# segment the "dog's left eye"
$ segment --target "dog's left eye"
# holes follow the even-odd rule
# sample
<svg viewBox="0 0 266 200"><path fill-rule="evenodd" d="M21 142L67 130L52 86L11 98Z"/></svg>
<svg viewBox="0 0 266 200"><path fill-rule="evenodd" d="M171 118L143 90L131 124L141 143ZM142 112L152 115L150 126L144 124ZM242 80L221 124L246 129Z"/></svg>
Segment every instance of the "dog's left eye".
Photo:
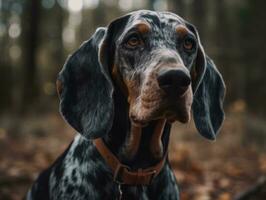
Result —
<svg viewBox="0 0 266 200"><path fill-rule="evenodd" d="M141 40L138 35L135 34L131 36L127 39L126 44L126 46L129 48L134 48L142 44Z"/></svg>
<svg viewBox="0 0 266 200"><path fill-rule="evenodd" d="M194 39L195 38L193 38L189 36L188 36L184 39L183 44L183 46L185 50L190 52L193 51L196 45L196 43Z"/></svg>

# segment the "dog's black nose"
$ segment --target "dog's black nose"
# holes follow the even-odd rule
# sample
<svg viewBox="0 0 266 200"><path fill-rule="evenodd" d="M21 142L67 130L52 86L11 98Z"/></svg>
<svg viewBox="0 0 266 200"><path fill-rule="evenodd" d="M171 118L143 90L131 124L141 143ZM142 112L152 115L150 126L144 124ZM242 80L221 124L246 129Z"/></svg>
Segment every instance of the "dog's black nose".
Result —
<svg viewBox="0 0 266 200"><path fill-rule="evenodd" d="M169 93L180 95L184 94L185 92L188 88L191 82L191 79L189 75L185 71L178 69L172 69L170 70L163 70L159 71L157 79L160 87L162 89L166 92Z"/></svg>

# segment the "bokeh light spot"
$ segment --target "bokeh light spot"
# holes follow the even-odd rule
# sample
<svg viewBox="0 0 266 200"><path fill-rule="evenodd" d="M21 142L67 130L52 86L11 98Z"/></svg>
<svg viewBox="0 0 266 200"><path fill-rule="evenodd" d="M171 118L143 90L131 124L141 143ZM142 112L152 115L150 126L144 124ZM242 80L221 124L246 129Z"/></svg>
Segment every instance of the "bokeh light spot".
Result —
<svg viewBox="0 0 266 200"><path fill-rule="evenodd" d="M99 0L83 0L84 8L94 9L98 7L97 6L99 5Z"/></svg>
<svg viewBox="0 0 266 200"><path fill-rule="evenodd" d="M68 0L68 7L69 11L74 12L78 12L82 10L83 5L83 1L81 0Z"/></svg>
<svg viewBox="0 0 266 200"><path fill-rule="evenodd" d="M126 11L132 9L133 5L133 0L119 0L119 6L122 10Z"/></svg>
<svg viewBox="0 0 266 200"><path fill-rule="evenodd" d="M17 23L12 23L9 28L8 32L10 37L14 39L19 37L21 33L21 28L19 24Z"/></svg>
<svg viewBox="0 0 266 200"><path fill-rule="evenodd" d="M63 33L63 40L66 45L72 45L75 41L75 37L76 39L75 34L75 30L69 26L68 26L64 28Z"/></svg>

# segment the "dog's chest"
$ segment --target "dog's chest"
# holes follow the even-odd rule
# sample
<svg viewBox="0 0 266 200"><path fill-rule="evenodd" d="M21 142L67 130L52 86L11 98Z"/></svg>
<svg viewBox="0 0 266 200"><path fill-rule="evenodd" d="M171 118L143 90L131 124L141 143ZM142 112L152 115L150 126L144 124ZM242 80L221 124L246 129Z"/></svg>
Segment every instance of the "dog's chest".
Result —
<svg viewBox="0 0 266 200"><path fill-rule="evenodd" d="M99 156L95 149L90 142L83 139L79 136L77 136L72 144L63 161L54 166L49 179L49 195L51 200L56 200L60 199L69 200L86 200L90 199L97 200L111 200L124 199L131 200L166 199L178 199L178 191L174 176L168 165L167 164L151 186L147 187L122 186L120 191L119 185L112 181L112 174L108 167Z"/></svg>
<svg viewBox="0 0 266 200"><path fill-rule="evenodd" d="M119 185L112 181L112 176L106 165L100 160L97 154L95 154L95 150L89 142L84 140L79 136L77 136L74 141L65 158L62 163L55 166L51 174L49 182L50 186L50 198L53 199L66 199L64 200L73 199L85 200L90 199L118 199L121 197L123 199L148 199L147 197L146 190L141 190L136 187L126 187L128 188L121 187L120 191ZM122 195L120 196L121 191Z"/></svg>

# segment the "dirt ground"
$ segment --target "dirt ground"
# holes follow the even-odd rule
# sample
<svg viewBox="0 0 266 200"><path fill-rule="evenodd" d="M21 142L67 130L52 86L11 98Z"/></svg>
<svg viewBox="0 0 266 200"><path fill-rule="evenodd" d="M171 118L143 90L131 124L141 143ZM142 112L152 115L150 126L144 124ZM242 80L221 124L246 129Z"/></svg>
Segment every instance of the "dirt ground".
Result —
<svg viewBox="0 0 266 200"><path fill-rule="evenodd" d="M175 123L172 129L170 144L170 160L180 187L182 200L231 200L252 186L261 179L265 178L266 172L266 126L264 121L240 112L231 112L227 117L220 134L215 142L208 141L200 136L197 132L192 122L185 125L179 123ZM74 130L67 125L62 119L58 113L51 113L40 116L36 115L24 116L23 119L14 117L5 117L0 120L0 200L17 200L22 199L32 182L37 176L39 172L48 166L63 152L74 136Z"/></svg>

